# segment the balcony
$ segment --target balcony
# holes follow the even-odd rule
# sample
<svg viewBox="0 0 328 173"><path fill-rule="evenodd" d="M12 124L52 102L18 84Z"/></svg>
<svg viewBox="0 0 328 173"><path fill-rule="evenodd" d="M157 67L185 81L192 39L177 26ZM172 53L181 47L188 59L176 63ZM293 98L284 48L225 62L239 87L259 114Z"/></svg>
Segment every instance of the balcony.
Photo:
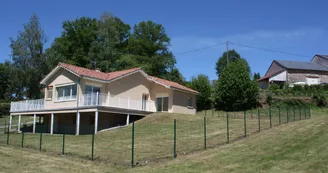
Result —
<svg viewBox="0 0 328 173"><path fill-rule="evenodd" d="M78 100L78 107L86 107L99 106L126 109L131 110L151 112L155 112L156 111L155 102L153 101L146 101L130 99L130 97L123 97L113 96L101 93L93 93L89 94L85 94L79 95ZM10 111L13 112L34 111L45 110L49 109L44 103L44 99L39 99L35 100L28 100L13 102L11 102L11 106ZM52 102L51 104L57 104L56 102ZM71 107L72 108L76 108L76 104L75 106ZM70 108L66 106L62 108Z"/></svg>

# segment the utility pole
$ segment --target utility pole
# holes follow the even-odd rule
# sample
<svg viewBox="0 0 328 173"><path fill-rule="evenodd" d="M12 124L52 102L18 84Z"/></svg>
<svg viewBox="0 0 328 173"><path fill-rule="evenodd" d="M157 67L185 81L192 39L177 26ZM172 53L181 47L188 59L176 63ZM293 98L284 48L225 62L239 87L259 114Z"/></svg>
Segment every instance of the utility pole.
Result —
<svg viewBox="0 0 328 173"><path fill-rule="evenodd" d="M228 45L228 41L226 41L226 45L227 53L227 65L229 61L229 51L228 53L229 50Z"/></svg>

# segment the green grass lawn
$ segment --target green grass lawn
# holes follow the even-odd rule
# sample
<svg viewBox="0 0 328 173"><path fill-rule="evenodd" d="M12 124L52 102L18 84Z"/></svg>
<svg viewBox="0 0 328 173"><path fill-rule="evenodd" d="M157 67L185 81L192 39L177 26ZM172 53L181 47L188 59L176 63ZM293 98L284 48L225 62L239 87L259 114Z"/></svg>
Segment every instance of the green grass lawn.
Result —
<svg viewBox="0 0 328 173"><path fill-rule="evenodd" d="M100 133L96 135L95 162L87 159L91 150L90 136L71 136L67 140L67 155L63 156L59 155L61 148L60 142L61 136L57 135L49 136L44 136L44 149L48 152L41 152L30 149L21 149L18 144L17 147L2 145L0 149L0 169L5 172L21 172L25 170L32 172L147 172L271 172L323 172L328 170L328 132L328 117L321 115L328 111L313 112L313 117L308 120L299 121L281 125L256 133L257 127L256 122L252 127L250 123L258 120L247 117L249 126L247 130L251 132L247 138L242 138L243 121L239 119L231 119L231 130L232 140L238 140L227 145L216 146L220 142L225 142L226 138L225 123L225 118L207 116L208 126L208 150L203 150L203 130L195 130L201 128L203 117L195 116L160 114L144 119L136 123L136 161L145 166L137 166L132 169L125 166L129 164L131 155L130 148L131 126L115 130ZM174 118L177 118L178 152L178 158L173 161L172 124ZM38 148L38 135L27 135L26 146ZM19 143L20 134L12 138L13 142ZM166 156L169 158L156 160L152 159ZM116 159L118 165L112 164ZM121 165L123 159L126 165Z"/></svg>

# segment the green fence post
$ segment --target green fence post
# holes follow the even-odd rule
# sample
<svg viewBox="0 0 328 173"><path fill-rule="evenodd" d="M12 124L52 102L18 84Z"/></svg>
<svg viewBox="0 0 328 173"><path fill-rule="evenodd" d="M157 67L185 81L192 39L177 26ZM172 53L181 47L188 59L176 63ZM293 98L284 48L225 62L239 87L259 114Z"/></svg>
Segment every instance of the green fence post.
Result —
<svg viewBox="0 0 328 173"><path fill-rule="evenodd" d="M62 155L66 154L65 153L65 133L63 133L62 140Z"/></svg>
<svg viewBox="0 0 328 173"><path fill-rule="evenodd" d="M227 143L231 142L229 140L229 117L228 112L226 116L227 122Z"/></svg>
<svg viewBox="0 0 328 173"><path fill-rule="evenodd" d="M286 109L287 115L287 123L289 123L289 107L287 105Z"/></svg>
<svg viewBox="0 0 328 173"><path fill-rule="evenodd" d="M300 120L302 120L302 114L301 116L302 112L301 114L301 108L299 107Z"/></svg>
<svg viewBox="0 0 328 173"><path fill-rule="evenodd" d="M244 137L248 136L247 135L246 122L246 111L244 111Z"/></svg>
<svg viewBox="0 0 328 173"><path fill-rule="evenodd" d="M310 119L312 115L311 114L311 108L309 106L309 117Z"/></svg>
<svg viewBox="0 0 328 173"><path fill-rule="evenodd" d="M269 108L269 116L270 124L270 128L272 128L272 122L271 109L271 105Z"/></svg>
<svg viewBox="0 0 328 173"><path fill-rule="evenodd" d="M95 126L93 125L92 139L92 145L91 158L92 162L94 159L94 142L95 130Z"/></svg>
<svg viewBox="0 0 328 173"><path fill-rule="evenodd" d="M134 121L132 124L132 152L131 163L131 167L134 167Z"/></svg>
<svg viewBox="0 0 328 173"><path fill-rule="evenodd" d="M260 109L258 107L258 121L259 133L261 130L260 117Z"/></svg>
<svg viewBox="0 0 328 173"><path fill-rule="evenodd" d="M22 132L21 141L21 146L23 149L24 145L24 132L22 130L21 134Z"/></svg>
<svg viewBox="0 0 328 173"><path fill-rule="evenodd" d="M280 109L281 109L279 105L279 124L281 124L281 114Z"/></svg>
<svg viewBox="0 0 328 173"><path fill-rule="evenodd" d="M42 127L41 125L40 132L40 140L39 149L41 152L42 148L42 130L43 132Z"/></svg>
<svg viewBox="0 0 328 173"><path fill-rule="evenodd" d="M10 134L9 130L9 126L8 124L7 131L7 142L6 142L8 146L9 142L9 134Z"/></svg>
<svg viewBox="0 0 328 173"><path fill-rule="evenodd" d="M176 119L174 119L174 152L173 150L174 154L174 158L175 160L177 155L176 152Z"/></svg>
<svg viewBox="0 0 328 173"><path fill-rule="evenodd" d="M206 151L206 117L204 117L204 148Z"/></svg>
<svg viewBox="0 0 328 173"><path fill-rule="evenodd" d="M6 131L7 121L5 121L4 132L5 135Z"/></svg>

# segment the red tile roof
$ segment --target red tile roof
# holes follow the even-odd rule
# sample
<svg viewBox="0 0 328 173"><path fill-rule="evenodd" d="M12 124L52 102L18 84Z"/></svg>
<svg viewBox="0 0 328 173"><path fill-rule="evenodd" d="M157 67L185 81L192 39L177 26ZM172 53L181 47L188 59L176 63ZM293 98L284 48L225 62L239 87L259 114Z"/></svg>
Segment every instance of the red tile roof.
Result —
<svg viewBox="0 0 328 173"><path fill-rule="evenodd" d="M62 67L78 75L79 76L84 76L98 79L103 80L111 80L124 75L131 73L135 71L140 70L140 68L135 68L126 70L118 71L107 73L102 72L97 70L93 70L69 64L63 63L59 63L58 66Z"/></svg>
<svg viewBox="0 0 328 173"><path fill-rule="evenodd" d="M141 68L134 68L126 70L112 72L106 73L100 71L88 69L87 68L79 67L74 65L63 63L59 63L58 66L64 68L69 71L79 76L84 76L107 81L112 80L127 74L132 73L136 71L141 70ZM152 76L148 76L148 78L161 84L166 86L194 93L199 94L199 92L184 86L175 82L170 81Z"/></svg>
<svg viewBox="0 0 328 173"><path fill-rule="evenodd" d="M163 79L152 76L149 76L149 78L157 82L170 87L183 90L198 94L199 94L199 92L184 86L175 82L170 81Z"/></svg>

